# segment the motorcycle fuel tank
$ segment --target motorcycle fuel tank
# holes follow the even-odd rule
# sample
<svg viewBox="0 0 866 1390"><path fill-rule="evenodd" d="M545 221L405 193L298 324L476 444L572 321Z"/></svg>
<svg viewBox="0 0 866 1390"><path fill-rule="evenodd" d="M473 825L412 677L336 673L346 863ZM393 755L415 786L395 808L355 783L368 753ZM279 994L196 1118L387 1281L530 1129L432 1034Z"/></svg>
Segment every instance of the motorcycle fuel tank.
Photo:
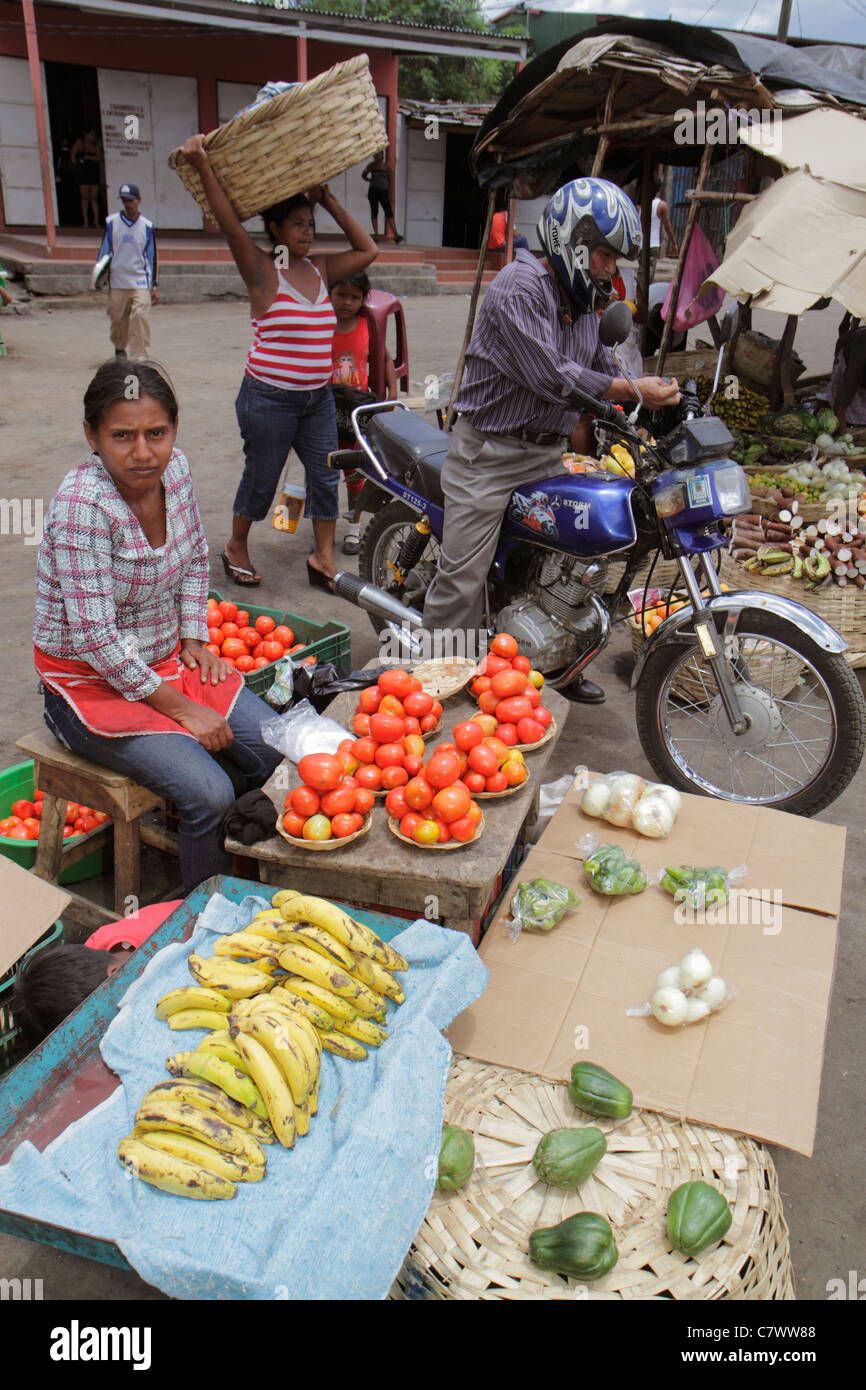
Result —
<svg viewBox="0 0 866 1390"><path fill-rule="evenodd" d="M631 547L638 538L632 503L635 484L633 478L600 472L596 474L562 474L520 487L512 493L506 512L503 530L505 535L531 541L542 546L584 556L606 555Z"/></svg>

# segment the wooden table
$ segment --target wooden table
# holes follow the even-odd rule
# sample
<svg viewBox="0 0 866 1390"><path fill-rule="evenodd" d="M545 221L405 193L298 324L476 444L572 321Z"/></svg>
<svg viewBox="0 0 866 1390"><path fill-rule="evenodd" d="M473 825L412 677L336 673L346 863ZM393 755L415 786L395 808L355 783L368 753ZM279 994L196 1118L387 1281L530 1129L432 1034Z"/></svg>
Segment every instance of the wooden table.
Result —
<svg viewBox="0 0 866 1390"><path fill-rule="evenodd" d="M544 691L544 702L553 714L556 728L552 737L536 751L524 754L531 776L519 790L506 798L480 800L486 823L480 840L452 850L423 849L402 843L389 831L383 801L377 799L370 833L338 850L318 852L291 845L278 835L250 846L227 839L227 850L258 861L263 883L381 908L395 908L435 920L452 929L466 931L477 941L481 919L498 891L499 880L525 821L532 823L536 817L538 791L570 708L569 702L552 691ZM453 726L478 711L473 697L463 691L445 702L442 731L428 743L428 756L437 743L449 741ZM287 763L278 768L264 788L282 816L287 791L299 783L296 765ZM324 713L350 730L358 693L339 695Z"/></svg>

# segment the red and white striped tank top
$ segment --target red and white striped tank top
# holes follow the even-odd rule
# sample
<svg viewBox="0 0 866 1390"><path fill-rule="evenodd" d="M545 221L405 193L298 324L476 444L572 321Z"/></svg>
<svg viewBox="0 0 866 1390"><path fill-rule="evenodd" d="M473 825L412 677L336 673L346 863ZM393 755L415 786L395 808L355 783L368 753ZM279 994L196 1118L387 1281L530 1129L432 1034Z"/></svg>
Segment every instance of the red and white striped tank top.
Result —
<svg viewBox="0 0 866 1390"><path fill-rule="evenodd" d="M313 303L288 282L278 269L278 290L273 302L261 317L252 319L254 338L247 358L246 373L259 380L286 390L313 390L329 383L332 370L332 343L337 320L325 284L320 275L320 291Z"/></svg>

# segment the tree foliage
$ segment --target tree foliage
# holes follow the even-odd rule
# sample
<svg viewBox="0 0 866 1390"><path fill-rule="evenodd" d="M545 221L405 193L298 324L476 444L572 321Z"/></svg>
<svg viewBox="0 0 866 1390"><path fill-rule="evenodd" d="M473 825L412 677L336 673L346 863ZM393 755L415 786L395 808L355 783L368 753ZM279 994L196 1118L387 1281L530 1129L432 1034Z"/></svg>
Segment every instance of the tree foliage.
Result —
<svg viewBox="0 0 866 1390"><path fill-rule="evenodd" d="M476 104L496 100L514 75L515 64L496 60L455 57L437 54L399 54L399 98L425 101L452 101ZM481 14L475 0L317 0L304 0L300 8L313 11L337 13L375 20L389 20L433 28L474 31L489 34L493 32Z"/></svg>

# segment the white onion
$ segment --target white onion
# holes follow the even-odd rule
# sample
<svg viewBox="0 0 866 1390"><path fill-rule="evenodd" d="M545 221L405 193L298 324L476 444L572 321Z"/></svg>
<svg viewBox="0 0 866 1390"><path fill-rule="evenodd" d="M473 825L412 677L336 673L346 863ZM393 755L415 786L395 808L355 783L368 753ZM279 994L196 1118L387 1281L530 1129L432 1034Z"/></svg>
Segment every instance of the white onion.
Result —
<svg viewBox="0 0 866 1390"><path fill-rule="evenodd" d="M651 1006L654 1017L661 1023L670 1026L680 1026L685 1020L689 1001L680 989L668 987L656 990L651 1001Z"/></svg>
<svg viewBox="0 0 866 1390"><path fill-rule="evenodd" d="M666 784L648 784L643 796L654 795L661 796L666 802L675 816L679 813L682 803L681 793L676 789Z"/></svg>
<svg viewBox="0 0 866 1390"><path fill-rule="evenodd" d="M697 999L707 1004L710 1010L717 1009L723 1002L727 994L727 985L723 978L718 976L712 976L706 983L696 991Z"/></svg>
<svg viewBox="0 0 866 1390"><path fill-rule="evenodd" d="M643 779L633 774L625 773L609 779L609 784L611 791L611 798L603 817L610 823L622 827L631 827L633 812L645 786Z"/></svg>
<svg viewBox="0 0 866 1390"><path fill-rule="evenodd" d="M659 795L644 795L639 799L632 816L632 826L638 833L651 838L667 838L673 829L675 814L665 799Z"/></svg>
<svg viewBox="0 0 866 1390"><path fill-rule="evenodd" d="M680 964L681 984L684 989L698 989L707 983L713 975L713 968L706 954L699 948L695 948L684 957Z"/></svg>
<svg viewBox="0 0 866 1390"><path fill-rule="evenodd" d="M668 988L679 989L680 985L680 969L678 965L674 965L667 968L660 973L656 982L656 990Z"/></svg>
<svg viewBox="0 0 866 1390"><path fill-rule="evenodd" d="M698 1021L708 1016L710 1011L709 1005L705 1002L696 998L687 999L687 1008L684 1023L689 1024Z"/></svg>
<svg viewBox="0 0 866 1390"><path fill-rule="evenodd" d="M581 810L589 816L598 818L604 815L611 797L610 787L603 778L593 783L584 791L581 803Z"/></svg>

